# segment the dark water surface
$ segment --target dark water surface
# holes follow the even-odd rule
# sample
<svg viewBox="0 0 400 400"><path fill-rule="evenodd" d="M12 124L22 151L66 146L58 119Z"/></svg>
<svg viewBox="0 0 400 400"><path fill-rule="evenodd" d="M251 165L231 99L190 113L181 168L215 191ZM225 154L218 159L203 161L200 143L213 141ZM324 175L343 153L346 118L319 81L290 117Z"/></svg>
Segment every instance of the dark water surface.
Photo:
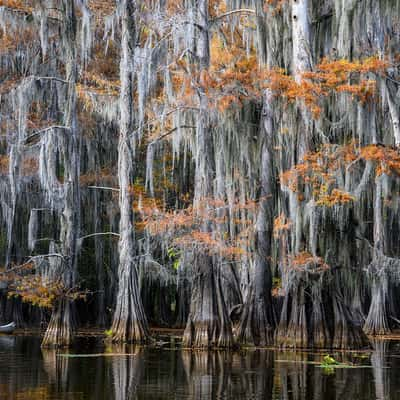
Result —
<svg viewBox="0 0 400 400"><path fill-rule="evenodd" d="M69 351L69 355L40 349L40 337L22 337L0 336L0 400L117 399L142 399L151 400L190 399L325 400L400 400L400 342L376 342L374 350L369 353L332 353L336 360L346 363L350 368L323 369L319 364L324 354L311 353L267 351L263 350L226 353L222 352L189 352L176 349L169 343L163 349L126 346L122 348L108 348L93 339L80 339L75 348Z"/></svg>

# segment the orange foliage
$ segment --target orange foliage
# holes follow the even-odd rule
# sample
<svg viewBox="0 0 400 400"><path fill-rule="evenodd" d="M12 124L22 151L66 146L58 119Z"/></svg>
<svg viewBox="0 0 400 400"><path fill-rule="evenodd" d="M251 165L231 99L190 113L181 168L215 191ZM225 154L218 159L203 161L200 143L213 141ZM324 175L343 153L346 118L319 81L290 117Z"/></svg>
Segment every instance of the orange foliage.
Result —
<svg viewBox="0 0 400 400"><path fill-rule="evenodd" d="M331 193L329 194L325 194L320 197L316 204L320 206L324 206L331 207L337 204L344 204L349 203L355 200L355 198L348 193L340 190L338 189L333 189Z"/></svg>
<svg viewBox="0 0 400 400"><path fill-rule="evenodd" d="M383 174L400 176L400 155L398 151L387 146L379 145L369 145L361 148L357 147L355 143L353 142L343 146L327 145L322 146L320 150L306 154L303 162L286 171L279 176L282 184L294 192L298 193L299 197L303 198L302 191L307 184L311 189L311 194L317 205L331 207L337 204L344 204L349 203L355 200L350 194L342 190L338 186L337 177L343 169L348 167L352 163L358 160L371 161L375 163L375 172L376 176Z"/></svg>
<svg viewBox="0 0 400 400"><path fill-rule="evenodd" d="M278 217L276 217L274 221L273 234L276 239L283 233L284 233L290 230L292 224L282 212Z"/></svg>
<svg viewBox="0 0 400 400"><path fill-rule="evenodd" d="M0 173L3 174L8 174L9 170L9 156L5 155L1 156L0 157Z"/></svg>
<svg viewBox="0 0 400 400"><path fill-rule="evenodd" d="M24 158L22 165L21 172L22 176L29 176L33 175L37 173L39 169L39 163L37 159L32 157L31 157Z"/></svg>
<svg viewBox="0 0 400 400"><path fill-rule="evenodd" d="M321 112L321 108L320 101L325 97L333 93L348 93L354 98L362 102L366 102L374 96L377 82L369 77L368 79L362 77L366 74L371 74L380 75L389 67L389 63L376 57L372 57L361 61L351 62L347 60L342 60L332 61L325 59L315 67L315 71L309 71L302 74L301 82L297 82L294 77L289 75L283 69L275 69L265 72L268 87L276 93L286 98L289 103L293 103L300 100L311 110L314 117L318 118Z"/></svg>
<svg viewBox="0 0 400 400"><path fill-rule="evenodd" d="M191 206L183 210L171 212L161 212L159 208L154 208L152 215L143 216L146 228L151 235L161 235L165 237L171 234L173 237L173 242L174 246L183 247L199 247L204 251L210 254L218 254L224 257L231 258L239 257L245 253L245 249L251 239L251 228L253 223L251 219L242 217L244 212L254 213L256 207L256 203L252 201L245 204L235 203L232 208L222 200L204 199L195 209ZM202 229L205 222L217 226L230 222L227 214L228 210L239 216L233 218L236 228L236 233L234 238L230 238L228 232L222 232L216 229L211 233Z"/></svg>
<svg viewBox="0 0 400 400"><path fill-rule="evenodd" d="M114 186L116 179L116 177L109 168L103 168L98 171L94 172L88 172L85 174L81 174L80 179L80 184L83 186L88 186L97 184L101 186Z"/></svg>
<svg viewBox="0 0 400 400"><path fill-rule="evenodd" d="M291 265L294 269L298 270L309 269L311 266L313 269L313 271L318 272L330 269L329 268L329 265L325 263L323 259L319 257L315 257L308 252L300 252L295 256L291 258Z"/></svg>
<svg viewBox="0 0 400 400"><path fill-rule="evenodd" d="M195 247L200 248L205 252L209 254L217 254L223 257L228 258L234 258L239 257L245 254L244 249L238 246L228 244L226 241L219 239L214 238L212 233L199 231L194 231L190 233L179 237L173 240L174 245L182 247Z"/></svg>
<svg viewBox="0 0 400 400"><path fill-rule="evenodd" d="M326 206L330 207L337 204L344 204L353 200L352 196L345 192L335 187L339 171L346 162L350 162L358 157L354 153L354 144L338 148L332 145L323 145L319 151L306 154L303 162L286 171L280 175L281 183L294 192L298 193L299 200L303 200L302 188L306 185L311 186L311 194L317 205Z"/></svg>
<svg viewBox="0 0 400 400"><path fill-rule="evenodd" d="M54 124L56 124L56 121L47 118L47 108L45 104L39 102L33 101L30 106L29 112L27 116L26 125L29 130L39 130L45 128Z"/></svg>
<svg viewBox="0 0 400 400"><path fill-rule="evenodd" d="M32 6L31 1L15 0L0 0L0 7L6 7L11 9L15 9L21 11L30 13L32 10Z"/></svg>
<svg viewBox="0 0 400 400"><path fill-rule="evenodd" d="M0 53L10 53L15 52L22 47L31 46L33 41L37 40L37 36L32 30L28 29L20 29L17 35L13 32L11 32L0 30Z"/></svg>
<svg viewBox="0 0 400 400"><path fill-rule="evenodd" d="M96 17L103 17L109 15L110 15L115 11L116 5L115 0L89 0L88 2L88 6L89 8Z"/></svg>
<svg viewBox="0 0 400 400"><path fill-rule="evenodd" d="M8 283L8 297L20 297L24 301L43 308L52 308L57 300L63 298L67 298L71 300L84 299L87 293L79 291L77 288L66 288L61 279L47 279L35 274L35 266L31 262L23 265L15 267L8 271L4 270L0 270L0 281Z"/></svg>
<svg viewBox="0 0 400 400"><path fill-rule="evenodd" d="M274 15L281 12L283 8L283 7L287 1L288 0L265 0L264 7L264 11L267 12L272 12L273 16Z"/></svg>
<svg viewBox="0 0 400 400"><path fill-rule="evenodd" d="M248 56L243 45L241 45L240 32L236 29L233 41L227 46L217 37L213 37L211 41L211 65L209 71L203 72L205 79L203 80L209 99L220 112L224 112L228 108L234 105L240 106L246 99L257 99L261 97L263 86L263 74L259 66L254 48Z"/></svg>
<svg viewBox="0 0 400 400"><path fill-rule="evenodd" d="M107 78L105 72L95 71L85 71L82 78L85 86L90 90L94 91L99 94L110 95L117 96L119 92L120 84L119 80L111 80ZM112 71L112 69L109 70Z"/></svg>
<svg viewBox="0 0 400 400"><path fill-rule="evenodd" d="M394 149L384 146L373 145L369 145L361 149L360 155L363 159L376 162L378 164L376 173L378 176L382 174L390 175L393 174L400 176L400 155L398 151Z"/></svg>

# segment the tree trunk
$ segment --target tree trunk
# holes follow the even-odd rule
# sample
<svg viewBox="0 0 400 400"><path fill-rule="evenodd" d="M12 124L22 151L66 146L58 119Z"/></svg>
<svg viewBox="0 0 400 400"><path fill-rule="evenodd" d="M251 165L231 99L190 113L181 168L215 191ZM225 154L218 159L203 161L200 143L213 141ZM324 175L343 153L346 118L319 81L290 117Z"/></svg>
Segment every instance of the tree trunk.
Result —
<svg viewBox="0 0 400 400"><path fill-rule="evenodd" d="M370 276L372 279L371 302L368 315L363 328L365 333L369 335L384 335L390 333L391 331L388 321L387 296L388 296L388 272L385 268L385 265L380 265L380 255L385 253L385 232L383 216L383 181L385 178L385 174L377 177L375 181L375 189L374 222L374 258L369 268Z"/></svg>
<svg viewBox="0 0 400 400"><path fill-rule="evenodd" d="M135 21L136 5L134 1L128 0L121 0L118 5L121 13L121 47L120 76L121 80L120 103L120 125L118 149L118 170L119 190L120 224L118 280L118 291L112 327L112 341L117 342L128 342L143 343L149 340L148 324L141 300L139 286L137 266L135 255L134 215L132 210L133 196L131 191L134 163L131 133L132 135L133 103L132 93L133 75L133 61L136 36L135 31Z"/></svg>
<svg viewBox="0 0 400 400"><path fill-rule="evenodd" d="M71 302L67 299L63 299L58 301L53 309L50 321L45 333L42 343L42 347L46 348L67 347L71 345L73 338L72 319L72 307Z"/></svg>
<svg viewBox="0 0 400 400"><path fill-rule="evenodd" d="M69 0L63 0L63 11L65 20L63 22L63 38L65 50L67 91L67 97L65 113L65 126L69 128L64 146L64 206L61 216L61 230L60 234L61 250L65 260L62 264L63 283L66 289L72 288L75 283L75 277L77 265L77 239L79 234L80 206L80 184L79 180L80 172L80 146L78 132L76 109L77 56L76 39L77 25L74 2ZM42 343L42 347L50 347L67 346L71 343L73 335L73 314L71 309L72 305L68 299L62 299L56 303L51 319Z"/></svg>
<svg viewBox="0 0 400 400"><path fill-rule="evenodd" d="M112 367L112 372L115 400L137 399L137 389L140 383L144 368L144 364L145 350L136 348L132 346L123 345L123 347L119 346L113 351L116 353L127 353L131 356L124 357L118 356L111 359Z"/></svg>
<svg viewBox="0 0 400 400"><path fill-rule="evenodd" d="M273 156L271 153L274 146L273 133L273 112L272 107L273 95L271 91L267 90L264 97L264 105L261 130L264 134L261 157L260 186L259 207L257 217L255 243L256 247L254 273L251 284L252 288L249 290L245 305L240 320L238 332L238 341L241 343L252 344L258 346L266 346L273 343L275 322L271 293L272 285L272 275L270 262L271 258L271 244L273 228L274 196L273 198Z"/></svg>
<svg viewBox="0 0 400 400"><path fill-rule="evenodd" d="M333 303L334 327L334 335L332 343L332 348L343 349L359 349L367 347L369 343L367 338L360 325L354 324L351 313L348 308L344 303L342 296L338 293L339 289L337 287L332 299Z"/></svg>
<svg viewBox="0 0 400 400"><path fill-rule="evenodd" d="M231 347L233 343L232 329L221 286L219 266L215 265L215 261L211 255L204 253L201 248L195 256L194 277L192 287L190 311L183 339L183 345L189 347ZM213 183L215 175L212 132L209 121L209 106L206 91L206 85L201 74L209 69L210 61L209 24L208 9L208 0L198 0L197 5L197 22L199 31L198 35L196 55L200 72L199 89L199 99L200 103L199 118L196 133L196 161L195 184L195 208L201 205L209 209L209 203L213 195ZM202 228L204 232L211 232L213 222L205 220Z"/></svg>

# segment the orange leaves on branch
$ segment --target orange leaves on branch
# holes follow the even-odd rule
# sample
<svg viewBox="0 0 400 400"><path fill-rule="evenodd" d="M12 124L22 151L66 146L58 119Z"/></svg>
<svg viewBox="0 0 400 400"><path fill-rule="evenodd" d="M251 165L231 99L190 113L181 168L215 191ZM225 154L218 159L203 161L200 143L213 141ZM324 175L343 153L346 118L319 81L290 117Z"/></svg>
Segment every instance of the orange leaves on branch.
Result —
<svg viewBox="0 0 400 400"><path fill-rule="evenodd" d="M77 85L78 95L80 95L82 91L87 90L94 92L100 95L114 96L118 96L119 93L120 83L118 80L110 80L103 77L104 76L95 72L84 72L82 82L85 82Z"/></svg>
<svg viewBox="0 0 400 400"><path fill-rule="evenodd" d="M194 247L202 249L205 252L209 254L217 254L223 257L228 258L233 258L238 257L246 253L242 248L238 246L230 245L225 241L220 239L215 238L212 233L208 232L196 231L191 232L191 233L178 237L174 241L174 245L181 247Z"/></svg>
<svg viewBox="0 0 400 400"><path fill-rule="evenodd" d="M244 100L254 99L258 99L262 96L263 82L263 73L260 68L255 54L255 50L251 49L250 54L247 54L244 48L240 43L240 37L230 43L229 47L224 44L219 37L213 37L211 44L211 64L207 79L204 80L205 86L209 99L221 113L232 106L241 106Z"/></svg>
<svg viewBox="0 0 400 400"><path fill-rule="evenodd" d="M87 292L78 291L78 288L67 288L63 283L61 277L55 279L43 277L35 272L35 265L32 263L27 263L20 266L16 266L9 270L0 270L0 282L6 283L8 287L8 297L20 297L23 301L42 308L52 308L57 300L65 298L72 300L82 299L86 298Z"/></svg>
<svg viewBox="0 0 400 400"><path fill-rule="evenodd" d="M153 213L158 212L158 210L162 208L161 193L158 198L149 197L146 192L146 190L143 184L139 182L134 183L129 189L133 196L134 201L133 208L135 212L140 212L144 216L152 215Z"/></svg>
<svg viewBox="0 0 400 400"><path fill-rule="evenodd" d="M301 271L306 270L304 269L310 270L310 269L314 272L322 272L330 269L329 265L325 263L323 259L319 257L314 257L311 253L307 252L299 252L296 256L290 257L291 265L294 269Z"/></svg>
<svg viewBox="0 0 400 400"><path fill-rule="evenodd" d="M10 288L11 289L8 293L9 297L21 297L22 301L36 305L42 308L52 308L56 299L62 294L64 290L62 284L57 282L43 281L41 277L29 275L30 276L21 276L15 279Z"/></svg>
<svg viewBox="0 0 400 400"><path fill-rule="evenodd" d="M263 7L265 12L272 12L273 16L274 15L281 12L283 8L283 7L287 1L288 0L265 0L264 3L264 7Z"/></svg>
<svg viewBox="0 0 400 400"><path fill-rule="evenodd" d="M209 16L212 18L216 16L226 12L227 11L226 2L223 0L209 0L208 5Z"/></svg>
<svg viewBox="0 0 400 400"><path fill-rule="evenodd" d="M378 74L382 73L389 67L389 63L387 61L380 59L376 56L372 56L361 61L355 61L351 62L347 60L343 59L339 60L334 60L324 59L316 68L317 72L319 71L326 75L323 75L324 79L330 78L334 78L344 80L348 78L350 74L360 74L371 73ZM332 83L334 86L335 82Z"/></svg>
<svg viewBox="0 0 400 400"><path fill-rule="evenodd" d="M389 63L376 57L372 57L361 61L352 62L345 60L340 60L332 61L325 59L315 67L315 71L303 72L301 82L296 82L295 77L288 75L283 69L275 69L265 72L267 82L266 86L279 95L284 96L289 103L294 103L299 100L304 102L305 106L309 108L315 118L319 118L321 111L321 100L329 95L333 93L347 93L359 101L365 102L373 98L376 91L376 79L372 78L384 73L389 66Z"/></svg>
<svg viewBox="0 0 400 400"><path fill-rule="evenodd" d="M368 161L373 161L377 163L377 168L376 172L377 176L384 174L389 175L396 174L394 175L400 176L400 155L398 151L389 147L377 145L368 145L370 146L363 147L360 151L360 157Z"/></svg>
<svg viewBox="0 0 400 400"><path fill-rule="evenodd" d="M16 0L0 0L0 7L4 7L24 12L29 12L29 14L32 10L32 2L30 1Z"/></svg>
<svg viewBox="0 0 400 400"><path fill-rule="evenodd" d="M355 200L354 196L353 196L348 193L338 189L333 189L331 193L322 195L316 203L317 205L322 206L331 207L337 204L344 204L349 203Z"/></svg>
<svg viewBox="0 0 400 400"><path fill-rule="evenodd" d="M7 155L3 155L1 156L0 157L0 174L8 174L9 170L9 156Z"/></svg>
<svg viewBox="0 0 400 400"><path fill-rule="evenodd" d="M5 30L7 31L0 30L0 54L16 52L19 49L25 47L32 46L32 42L37 41L37 35L30 29L25 29L21 28L16 36L15 32Z"/></svg>
<svg viewBox="0 0 400 400"><path fill-rule="evenodd" d="M317 205L322 206L331 207L338 204L348 204L355 200L353 196L340 188L337 177L343 174L345 170L353 163L357 161L371 161L375 163L375 175L378 176L382 174L400 176L400 155L397 150L387 146L379 145L369 145L361 148L357 147L355 143L352 142L344 146L326 145L322 146L319 151L309 153L304 156L304 161L285 172L280 175L280 179L281 183L292 191L299 194L299 197L303 197L306 187L310 188L309 192Z"/></svg>
<svg viewBox="0 0 400 400"><path fill-rule="evenodd" d="M341 168L345 165L346 161L350 162L358 157L354 154L354 143L341 148L331 145L324 145L319 151L306 154L302 163L296 165L289 170L282 173L280 177L281 183L292 191L297 193L300 200L304 199L305 188L309 186L311 195L317 205L330 207L339 204L346 204L353 200L352 196L336 187L338 184L337 177L340 173ZM348 152L353 152L351 157Z"/></svg>
<svg viewBox="0 0 400 400"><path fill-rule="evenodd" d="M282 212L278 217L275 218L273 228L273 235L275 239L277 239L283 234L291 229L292 224Z"/></svg>
<svg viewBox="0 0 400 400"><path fill-rule="evenodd" d="M92 13L98 17L104 17L108 15L111 15L115 10L116 6L116 2L113 0L89 0L88 2L88 6Z"/></svg>
<svg viewBox="0 0 400 400"><path fill-rule="evenodd" d="M240 257L244 254L251 233L249 229L253 222L250 218L244 218L246 212L252 215L256 208L256 203L252 201L245 204L237 203L230 206L221 200L203 199L196 208L190 207L183 210L171 212L161 212L159 209L154 211L152 215L148 215L145 219L146 228L151 235L157 235L165 237L170 237L174 246L183 247L196 247L209 254L217 254L223 257L230 258ZM235 224L235 237L231 238L229 234L223 228L228 226L231 221ZM209 224L218 227L211 232L204 230L204 224ZM228 210L234 215L229 216Z"/></svg>

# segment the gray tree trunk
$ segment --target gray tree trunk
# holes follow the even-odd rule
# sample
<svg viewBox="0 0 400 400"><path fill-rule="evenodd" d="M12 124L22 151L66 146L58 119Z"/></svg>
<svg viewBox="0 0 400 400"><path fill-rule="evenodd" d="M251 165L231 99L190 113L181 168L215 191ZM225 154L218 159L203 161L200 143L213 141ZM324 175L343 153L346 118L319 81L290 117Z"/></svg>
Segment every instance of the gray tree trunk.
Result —
<svg viewBox="0 0 400 400"><path fill-rule="evenodd" d="M194 279L192 285L190 311L183 339L184 346L191 347L231 347L233 343L232 329L221 285L221 279L219 267L212 256L201 250L195 254ZM196 133L196 158L195 187L195 206L201 204L207 208L210 207L208 203L213 196L213 185L215 174L213 147L213 137L209 119L209 105L205 90L205 83L200 79L198 92L199 91L200 110ZM208 70L210 63L210 49L208 5L208 0L198 0L195 4L197 14L198 36L196 54L198 66L200 71ZM211 232L213 222L205 220L202 228L204 232Z"/></svg>
<svg viewBox="0 0 400 400"><path fill-rule="evenodd" d="M136 257L134 216L132 207L133 203L133 196L131 190L133 179L134 160L132 144L132 140L133 102L132 94L134 49L136 36L135 32L136 2L132 0L122 0L117 4L120 9L121 29L121 54L120 69L121 87L119 103L120 109L120 118L118 152L118 172L119 188L120 224L118 280L118 291L112 327L112 341L117 342L129 342L142 343L149 340L149 335L147 319L144 311L140 295Z"/></svg>
<svg viewBox="0 0 400 400"><path fill-rule="evenodd" d="M62 4L64 17L62 34L65 56L66 81L68 86L65 113L65 124L69 129L66 134L64 154L64 205L61 216L61 230L60 234L61 252L64 256L63 269L63 283L66 288L72 288L74 284L77 265L77 240L79 233L80 207L80 185L79 181L80 171L80 148L76 109L77 56L76 38L77 30L77 25L74 1L68 0L63 0ZM71 344L73 336L73 319L71 303L68 299L59 299L56 304L42 343L42 347L52 347L67 346Z"/></svg>
<svg viewBox="0 0 400 400"><path fill-rule="evenodd" d="M274 340L275 319L273 310L271 293L272 285L272 275L270 262L271 258L271 244L273 228L274 198L273 166L274 128L272 103L274 94L268 89L264 96L264 104L261 127L263 134L261 155L259 208L255 228L256 232L255 237L255 260L254 273L242 315L240 320L238 332L238 342L259 346L264 346L272 344Z"/></svg>

